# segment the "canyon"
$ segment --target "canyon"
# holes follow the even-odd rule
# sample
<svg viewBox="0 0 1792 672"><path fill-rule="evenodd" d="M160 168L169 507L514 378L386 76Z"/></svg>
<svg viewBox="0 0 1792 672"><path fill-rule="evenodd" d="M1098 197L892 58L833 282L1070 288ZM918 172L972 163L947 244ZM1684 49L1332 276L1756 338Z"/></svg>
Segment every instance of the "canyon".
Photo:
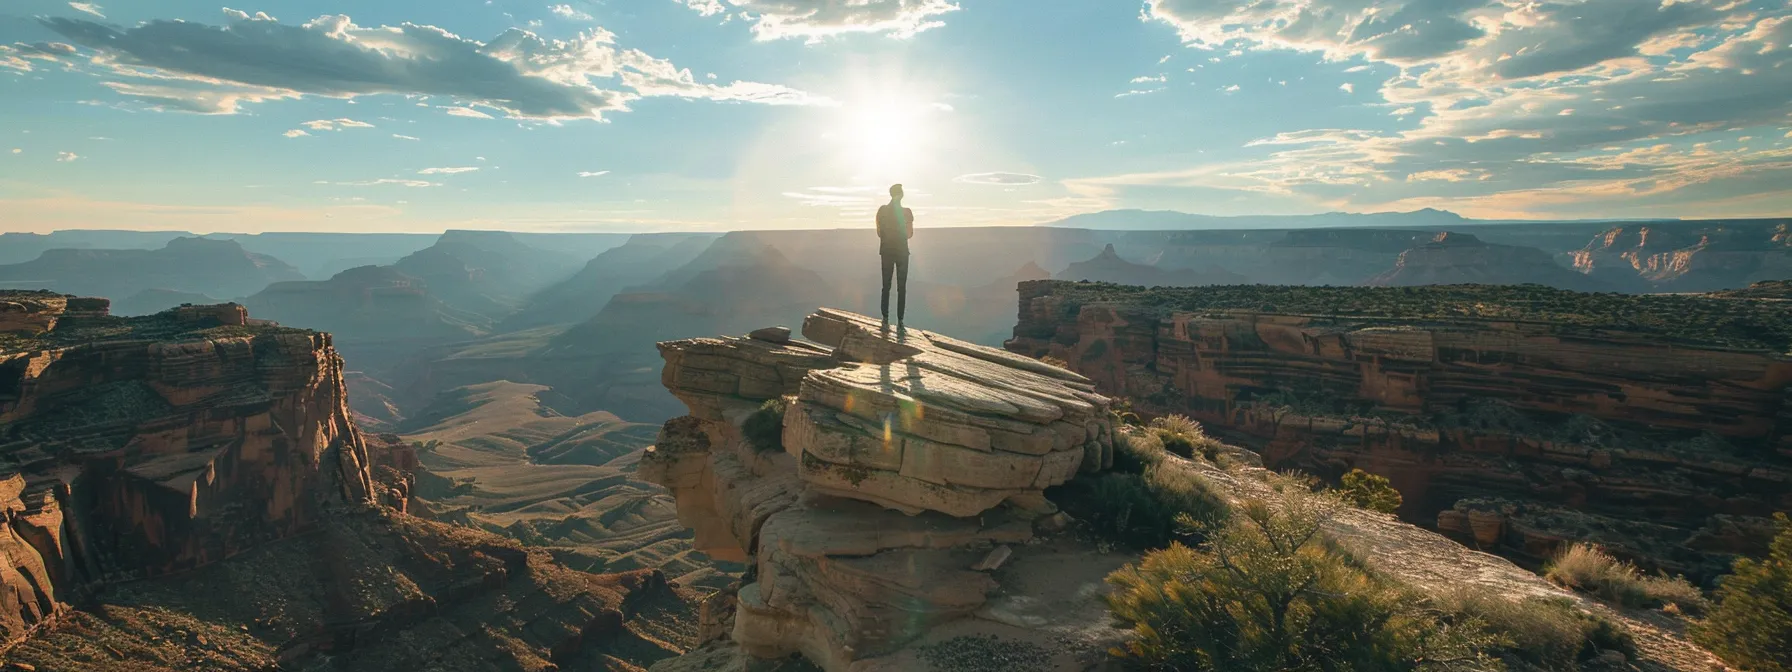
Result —
<svg viewBox="0 0 1792 672"><path fill-rule="evenodd" d="M406 515L419 485L415 447L364 435L349 417L343 364L330 335L253 320L240 304L183 306L148 317L112 317L107 300L40 292L4 292L0 297L0 504L5 513L0 547L0 646L7 662L44 669L301 669L329 659L334 669L540 669L557 664L602 670L634 670L683 650L681 625L700 597L654 569L600 575L568 569L546 551L483 532Z"/></svg>
<svg viewBox="0 0 1792 672"><path fill-rule="evenodd" d="M1758 291L1707 295L1582 294L1533 286L1338 288L1311 287L1143 288L1085 283L1031 282L1020 285L1019 323L1006 348L1025 355L1057 357L1144 415L1187 414L1215 433L1259 451L1271 467L1301 469L1330 480L1355 467L1386 476L1405 496L1402 517L1534 567L1569 542L1592 541L1644 566L1709 581L1737 554L1759 552L1771 512L1792 507L1792 310L1765 284Z"/></svg>

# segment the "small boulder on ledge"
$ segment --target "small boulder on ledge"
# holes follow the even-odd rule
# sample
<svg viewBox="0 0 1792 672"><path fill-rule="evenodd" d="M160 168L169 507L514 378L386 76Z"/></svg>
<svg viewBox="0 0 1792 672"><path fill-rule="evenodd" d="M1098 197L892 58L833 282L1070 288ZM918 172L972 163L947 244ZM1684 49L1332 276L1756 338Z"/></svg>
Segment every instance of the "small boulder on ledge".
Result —
<svg viewBox="0 0 1792 672"><path fill-rule="evenodd" d="M791 332L791 328L784 326L775 326L758 329L749 333L749 338L756 340L772 343L781 344L786 344L790 342Z"/></svg>

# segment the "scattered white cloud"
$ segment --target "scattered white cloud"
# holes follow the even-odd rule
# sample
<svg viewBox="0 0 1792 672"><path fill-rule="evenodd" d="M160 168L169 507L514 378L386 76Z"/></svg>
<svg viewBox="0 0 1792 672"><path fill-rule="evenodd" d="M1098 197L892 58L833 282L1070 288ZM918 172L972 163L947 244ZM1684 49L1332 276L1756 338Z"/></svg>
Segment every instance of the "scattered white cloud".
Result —
<svg viewBox="0 0 1792 672"><path fill-rule="evenodd" d="M282 136L289 138L294 138L308 136L309 134L305 130L299 129L293 129L285 132Z"/></svg>
<svg viewBox="0 0 1792 672"><path fill-rule="evenodd" d="M1342 91L1348 94L1354 93L1354 85L1351 83L1342 83L1338 88Z"/></svg>
<svg viewBox="0 0 1792 672"><path fill-rule="evenodd" d="M472 108L455 106L443 106L441 109L447 110L447 114L451 116L485 119L490 119L494 118L493 116Z"/></svg>
<svg viewBox="0 0 1792 672"><path fill-rule="evenodd" d="M590 21L593 17L587 13L578 10L567 4L558 4L550 7L550 11L557 16L565 19L579 21Z"/></svg>
<svg viewBox="0 0 1792 672"><path fill-rule="evenodd" d="M414 188L421 188L441 186L440 184L421 180L386 178L381 179L337 182L323 181L316 181L315 184L337 186L400 186Z"/></svg>
<svg viewBox="0 0 1792 672"><path fill-rule="evenodd" d="M962 175L954 178L954 182L966 184L1001 186L1024 186L1037 184L1043 180L1040 176L1027 174L1000 172L990 172Z"/></svg>
<svg viewBox="0 0 1792 672"><path fill-rule="evenodd" d="M1356 73L1366 71L1370 69L1370 66L1364 65L1358 65L1346 69L1344 72L1347 73Z"/></svg>
<svg viewBox="0 0 1792 672"><path fill-rule="evenodd" d="M22 153L23 150L20 148L15 148L11 149L11 154L18 154Z"/></svg>
<svg viewBox="0 0 1792 672"><path fill-rule="evenodd" d="M301 125L312 130L329 131L336 131L351 128L374 128L372 124L351 119L341 118L332 120L315 120L301 123Z"/></svg>
<svg viewBox="0 0 1792 672"><path fill-rule="evenodd" d="M1154 76L1144 76L1136 77L1130 81L1134 84L1157 83L1162 83L1167 81L1167 77L1161 74Z"/></svg>
<svg viewBox="0 0 1792 672"><path fill-rule="evenodd" d="M1238 85L1234 84L1223 88L1222 90L1229 93L1238 91L1242 88Z"/></svg>
<svg viewBox="0 0 1792 672"><path fill-rule="evenodd" d="M480 169L476 167L433 167L420 170L417 174L424 175L430 175L445 174L450 175L476 171Z"/></svg>
<svg viewBox="0 0 1792 672"><path fill-rule="evenodd" d="M1165 55L1157 63L1161 65L1164 64L1171 60L1172 55Z"/></svg>
<svg viewBox="0 0 1792 672"><path fill-rule="evenodd" d="M417 137L399 134L392 134L392 137L398 139L412 141L418 141L419 139Z"/></svg>
<svg viewBox="0 0 1792 672"><path fill-rule="evenodd" d="M597 177L609 174L612 171L606 170L600 171L582 171L577 173L578 177L584 178Z"/></svg>
<svg viewBox="0 0 1792 672"><path fill-rule="evenodd" d="M102 7L96 4L81 2L69 2L68 5L74 10L92 15L101 18L106 18Z"/></svg>
<svg viewBox="0 0 1792 672"><path fill-rule="evenodd" d="M365 95L444 96L471 113L473 105L499 111L512 118L549 120L599 118L605 112L626 111L631 100L653 95L774 104L824 104L828 101L788 87L754 82L695 85L688 72L640 51L616 46L616 35L602 28L592 28L571 39L548 39L514 27L485 43L464 38L437 27L407 23L397 26L365 27L342 15L326 15L301 24L286 24L264 14L225 10L228 22L220 27L192 21L154 20L123 29L88 20L52 17L38 19L43 26L102 55L80 63L116 80L105 83L120 94L149 102L159 109L231 115L243 104L313 95L349 99ZM0 66L18 68L24 57L11 48L0 55Z"/></svg>
<svg viewBox="0 0 1792 672"><path fill-rule="evenodd" d="M57 162L72 162L81 158L79 155L72 152L62 151L58 153Z"/></svg>
<svg viewBox="0 0 1792 672"><path fill-rule="evenodd" d="M727 4L740 11L733 14L718 0L683 0L684 4L705 16L723 15L725 21L737 16L743 21L751 22L753 35L760 40L799 38L815 43L836 36L854 33L882 34L897 38L905 38L944 25L941 17L961 8L950 0L728 0Z"/></svg>
<svg viewBox="0 0 1792 672"><path fill-rule="evenodd" d="M1124 98L1136 96L1147 95L1167 90L1163 87L1158 87L1149 89L1135 89L1120 93L1115 95L1115 98Z"/></svg>

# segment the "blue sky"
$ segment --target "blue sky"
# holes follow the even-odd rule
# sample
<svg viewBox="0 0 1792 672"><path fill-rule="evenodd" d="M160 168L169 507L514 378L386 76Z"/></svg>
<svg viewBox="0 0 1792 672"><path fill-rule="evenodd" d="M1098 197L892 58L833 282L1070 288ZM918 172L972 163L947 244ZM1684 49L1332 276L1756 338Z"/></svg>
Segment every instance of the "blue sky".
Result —
<svg viewBox="0 0 1792 672"><path fill-rule="evenodd" d="M1172 209L1218 215L1445 208L1470 216L1509 218L1785 215L1792 207L1792 13L1784 0L1287 0L672 0L272 1L226 8L195 0L95 3L11 0L0 11L0 231L117 228L208 230L438 231L447 228L622 231L862 226L890 181L906 183L920 226L1027 224L1108 208Z"/></svg>

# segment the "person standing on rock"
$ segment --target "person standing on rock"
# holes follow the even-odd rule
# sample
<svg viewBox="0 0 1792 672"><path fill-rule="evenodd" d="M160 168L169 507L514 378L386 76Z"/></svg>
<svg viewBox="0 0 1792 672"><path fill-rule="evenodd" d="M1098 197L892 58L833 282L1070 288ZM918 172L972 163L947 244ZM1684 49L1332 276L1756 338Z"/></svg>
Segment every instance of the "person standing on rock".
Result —
<svg viewBox="0 0 1792 672"><path fill-rule="evenodd" d="M881 309L884 322L888 324L892 274L895 276L897 288L897 320L899 325L903 324L906 302L906 285L909 268L909 240L914 235L914 220L912 210L903 206L903 185L897 184L890 187L891 202L879 208L876 217L876 227L880 242L880 254L882 261L882 292Z"/></svg>

